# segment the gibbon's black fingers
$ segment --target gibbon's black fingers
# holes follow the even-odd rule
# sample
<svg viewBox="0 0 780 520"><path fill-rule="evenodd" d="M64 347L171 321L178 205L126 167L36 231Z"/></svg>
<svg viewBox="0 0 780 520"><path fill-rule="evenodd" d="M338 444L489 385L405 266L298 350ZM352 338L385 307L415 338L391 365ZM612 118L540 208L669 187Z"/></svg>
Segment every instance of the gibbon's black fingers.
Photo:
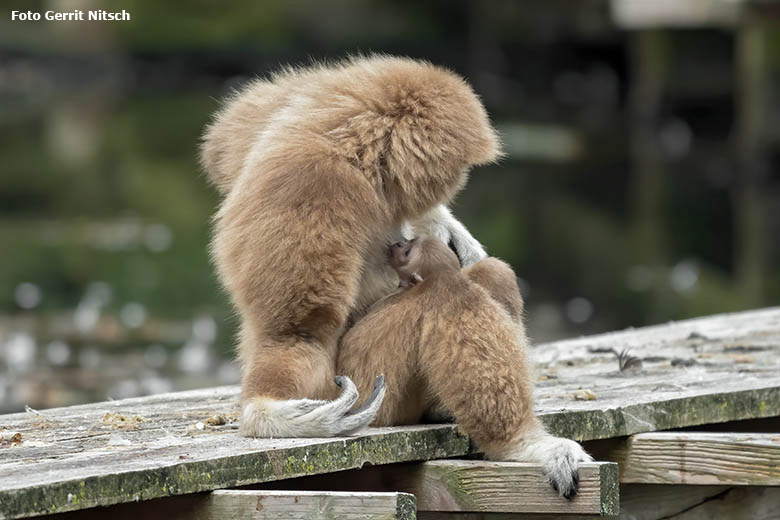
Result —
<svg viewBox="0 0 780 520"><path fill-rule="evenodd" d="M386 387L383 376L379 376L375 380L374 388L368 401L356 411L344 415L339 422L340 429L337 435L350 435L366 427L375 420L384 399L386 391Z"/></svg>
<svg viewBox="0 0 780 520"><path fill-rule="evenodd" d="M578 462L572 457L566 456L559 459L554 459L551 463L547 465L547 472L549 481L553 489L557 491L559 495L567 499L573 499L578 491L579 483Z"/></svg>
<svg viewBox="0 0 780 520"><path fill-rule="evenodd" d="M345 376L335 376L334 381L342 390L341 394L335 399L331 401L324 401L323 404L310 412L318 417L328 416L333 417L340 417L347 413L352 407L359 397L359 392L351 379Z"/></svg>
<svg viewBox="0 0 780 520"><path fill-rule="evenodd" d="M551 477L549 478L549 482L552 488L561 496L569 500L573 499L577 495L579 482L578 474L576 473L568 483L560 483Z"/></svg>
<svg viewBox="0 0 780 520"><path fill-rule="evenodd" d="M380 375L375 378L373 389L371 394L367 400L363 405L356 409L351 411L346 415L356 415L363 412L371 407L374 402L385 389L385 379L383 375Z"/></svg>
<svg viewBox="0 0 780 520"><path fill-rule="evenodd" d="M345 405L348 405L350 409L360 396L356 386L350 378L346 376L338 376L334 377L334 383L342 389L342 391L338 398L330 402L331 406L340 408Z"/></svg>
<svg viewBox="0 0 780 520"><path fill-rule="evenodd" d="M350 412L359 397L358 391L351 379L345 376L338 376L333 380L342 390L341 394L333 401L303 399L278 401L256 398L245 404L241 422L242 433L247 436L260 437L328 437L348 434L369 425L375 418L384 396L385 387L383 378L377 378L374 391L368 403L357 412Z"/></svg>

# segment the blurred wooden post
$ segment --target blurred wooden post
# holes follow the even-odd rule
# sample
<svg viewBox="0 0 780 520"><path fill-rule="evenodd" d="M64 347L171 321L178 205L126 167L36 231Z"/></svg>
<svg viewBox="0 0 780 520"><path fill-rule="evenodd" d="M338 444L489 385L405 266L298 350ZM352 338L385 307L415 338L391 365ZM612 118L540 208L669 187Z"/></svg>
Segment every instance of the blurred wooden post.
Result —
<svg viewBox="0 0 780 520"><path fill-rule="evenodd" d="M736 37L735 59L736 63L736 94L735 98L736 112L735 117L737 170L733 193L735 240L735 267L741 306L750 307L760 305L762 298L762 288L766 278L769 237L767 235L766 222L768 214L766 198L761 186L765 168L765 123L767 107L766 75L767 65L767 33L765 23L757 8L748 6L744 10Z"/></svg>
<svg viewBox="0 0 780 520"><path fill-rule="evenodd" d="M659 29L634 31L630 36L631 40L630 52L632 72L632 82L629 101L630 106L629 151L632 177L632 195L634 210L634 242L636 258L652 266L658 266L664 262L666 249L662 219L665 181L663 158L658 139L659 113L667 69L666 35Z"/></svg>
<svg viewBox="0 0 780 520"><path fill-rule="evenodd" d="M614 19L619 26L633 30L631 59L634 73L630 99L631 118L630 156L634 176L633 193L635 208L635 244L637 255L651 265L663 265L665 242L663 225L660 220L664 178L663 158L656 135L658 128L657 116L662 96L666 55L662 29L674 27L728 27L734 29L736 90L735 97L736 174L732 192L735 238L734 259L739 307L759 306L762 302L762 288L766 282L770 240L767 227L768 206L762 183L766 167L766 115L768 104L767 14L776 7L748 1L702 0L612 0L611 5Z"/></svg>

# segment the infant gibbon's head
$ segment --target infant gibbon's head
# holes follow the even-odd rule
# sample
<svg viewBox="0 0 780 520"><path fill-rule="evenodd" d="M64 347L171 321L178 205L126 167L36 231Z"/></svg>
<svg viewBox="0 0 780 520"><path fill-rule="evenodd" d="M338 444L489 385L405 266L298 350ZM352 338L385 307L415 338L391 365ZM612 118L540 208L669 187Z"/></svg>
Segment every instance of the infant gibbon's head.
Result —
<svg viewBox="0 0 780 520"><path fill-rule="evenodd" d="M390 263L397 272L400 278L402 287L407 287L427 278L434 273L445 271L460 271L460 263L454 252L444 243L434 237L421 237L406 241L398 242L390 246Z"/></svg>

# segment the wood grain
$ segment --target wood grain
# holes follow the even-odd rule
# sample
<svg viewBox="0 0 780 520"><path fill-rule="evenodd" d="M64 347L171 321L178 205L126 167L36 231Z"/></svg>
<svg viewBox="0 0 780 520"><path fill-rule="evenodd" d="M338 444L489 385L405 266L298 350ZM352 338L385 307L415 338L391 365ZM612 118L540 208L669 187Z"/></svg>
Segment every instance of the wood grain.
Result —
<svg viewBox="0 0 780 520"><path fill-rule="evenodd" d="M620 518L628 520L695 520L730 519L773 520L780 518L780 487L735 487L723 486L653 485L630 484L621 486L621 507Z"/></svg>
<svg viewBox="0 0 780 520"><path fill-rule="evenodd" d="M416 496L418 512L464 513L469 512L513 513L534 514L603 515L616 514L619 509L618 469L615 463L587 463L580 466L580 491L572 501L559 496L550 485L541 466L535 464L473 460L438 460L419 463L392 464L330 474L305 477L257 485L262 489L362 491L402 491Z"/></svg>
<svg viewBox="0 0 780 520"><path fill-rule="evenodd" d="M213 492L189 518L196 520L223 520L227 518L236 520L413 520L415 516L415 496L403 493L378 493L283 491L222 490Z"/></svg>
<svg viewBox="0 0 780 520"><path fill-rule="evenodd" d="M115 405L128 417L131 413L143 414L150 421L138 423L137 429L124 430L102 424L103 411L99 408L77 407L63 409L49 425L27 426L22 437L46 439L51 443L0 448L0 518L17 518L191 493L267 481L361 467L365 464L379 464L464 455L469 451L469 442L450 425L425 426L373 429L358 437L322 439L250 439L239 436L237 432L219 427L192 430L187 426L196 420L205 421L223 394L218 393L211 402L194 402L175 395L172 404L158 395L156 405L140 400L130 406L125 402L100 403L102 407L111 408ZM116 442L117 437L126 440L127 444Z"/></svg>
<svg viewBox="0 0 780 520"><path fill-rule="evenodd" d="M606 453L599 453L600 457L620 463L620 483L653 484L681 484L747 486L780 486L780 433L715 433L693 432L658 432L633 435Z"/></svg>
<svg viewBox="0 0 780 520"><path fill-rule="evenodd" d="M0 431L20 433L20 442L0 441L0 518L16 518L189 493L361 467L365 463L378 464L461 456L469 452L468 442L450 424L367 430L357 437L338 439L247 439L239 436L235 427L238 387L224 387L0 416ZM705 424L780 416L780 308L770 308L539 345L530 351L537 364L536 409L551 432L579 440L598 439ZM626 350L643 361L641 370L629 373L620 372L614 351ZM574 393L583 389L590 390L597 398L585 401L575 400ZM214 417L226 419L227 424L211 421Z"/></svg>
<svg viewBox="0 0 780 520"><path fill-rule="evenodd" d="M780 416L780 307L714 316L540 345L531 349L539 379L535 391L537 411L550 430L558 435L581 440L602 439L639 433L740 420ZM615 352L626 351L643 362L639 371L620 372ZM586 388L595 394L596 400L575 400L574 393Z"/></svg>
<svg viewBox="0 0 780 520"><path fill-rule="evenodd" d="M417 498L418 511L567 514L615 515L619 512L618 467L611 463L593 463L583 464L580 469L580 488L578 493L571 501L561 497L551 487L541 466L521 463L456 460L440 460L414 465L388 466L379 469L384 473L383 481L391 488L414 494Z"/></svg>

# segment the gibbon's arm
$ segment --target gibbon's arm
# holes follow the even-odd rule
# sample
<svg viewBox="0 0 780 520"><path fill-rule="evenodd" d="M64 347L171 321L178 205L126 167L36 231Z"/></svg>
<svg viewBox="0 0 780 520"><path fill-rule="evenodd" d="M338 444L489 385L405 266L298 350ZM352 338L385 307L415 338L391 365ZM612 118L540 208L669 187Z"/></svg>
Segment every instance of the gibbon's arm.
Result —
<svg viewBox="0 0 780 520"><path fill-rule="evenodd" d="M439 205L410 224L413 236L427 235L432 236L453 247L463 267L468 267L487 257L485 249L469 232L466 228L451 212L445 205Z"/></svg>

